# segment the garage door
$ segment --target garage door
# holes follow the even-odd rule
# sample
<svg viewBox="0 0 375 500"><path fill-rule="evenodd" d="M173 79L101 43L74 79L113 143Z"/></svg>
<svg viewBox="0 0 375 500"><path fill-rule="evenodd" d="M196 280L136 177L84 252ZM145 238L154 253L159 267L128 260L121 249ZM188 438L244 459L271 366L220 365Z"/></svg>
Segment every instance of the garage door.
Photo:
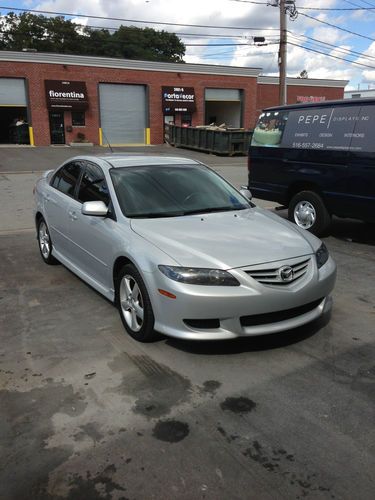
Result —
<svg viewBox="0 0 375 500"><path fill-rule="evenodd" d="M99 84L100 110L100 114L103 146L109 143L113 145L146 144L147 114L146 91L146 87L142 85Z"/></svg>
<svg viewBox="0 0 375 500"><path fill-rule="evenodd" d="M5 144L12 143L29 144L29 127L27 123L28 117L26 90L25 80L14 78L0 78L0 143ZM15 126L21 121L25 123L21 126Z"/></svg>
<svg viewBox="0 0 375 500"><path fill-rule="evenodd" d="M205 89L205 120L206 124L214 123L217 125L225 124L229 127L238 128L242 126L242 90L236 89L210 88L212 89Z"/></svg>

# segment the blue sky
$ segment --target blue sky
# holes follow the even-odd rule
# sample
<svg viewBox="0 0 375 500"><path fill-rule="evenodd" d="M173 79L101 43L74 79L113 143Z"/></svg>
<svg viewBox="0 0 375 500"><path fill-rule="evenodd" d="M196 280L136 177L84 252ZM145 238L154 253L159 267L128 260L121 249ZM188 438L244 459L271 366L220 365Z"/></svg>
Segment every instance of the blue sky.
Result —
<svg viewBox="0 0 375 500"><path fill-rule="evenodd" d="M136 20L202 25L206 27L180 26L168 26L160 24L149 24L155 28L176 32L187 45L185 62L233 65L262 68L264 74L278 75L277 59L279 32L279 8L271 5L276 0L172 0L90 0L84 3L73 0L52 0L48 1L20 0L5 2L0 2L2 15L14 8L20 8L105 17L105 19L76 18L75 21L93 26L117 27L121 22L107 19L111 17L134 20L122 24L131 24L142 27L148 25L134 22ZM297 76L305 69L310 77L349 80L348 88L375 88L375 0L295 0L298 17L293 21L288 18L288 62L287 71L289 76ZM254 44L254 36L265 36L266 45L258 46ZM358 10L323 10L336 8Z"/></svg>

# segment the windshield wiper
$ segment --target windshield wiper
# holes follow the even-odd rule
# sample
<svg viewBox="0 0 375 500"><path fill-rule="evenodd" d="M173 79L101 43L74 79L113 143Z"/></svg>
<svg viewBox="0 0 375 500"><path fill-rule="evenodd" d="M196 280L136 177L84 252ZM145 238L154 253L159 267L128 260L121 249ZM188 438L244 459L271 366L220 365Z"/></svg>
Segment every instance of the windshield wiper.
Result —
<svg viewBox="0 0 375 500"><path fill-rule="evenodd" d="M204 208L187 211L184 212L184 215L190 215L197 214L210 213L217 212L232 211L245 210L243 209L250 208L243 205L242 205L238 207L228 206L216 207Z"/></svg>
<svg viewBox="0 0 375 500"><path fill-rule="evenodd" d="M150 213L146 213L128 214L127 217L132 218L146 218L144 219L151 218L159 218L176 217L185 215L185 212L179 211L177 212L170 212Z"/></svg>

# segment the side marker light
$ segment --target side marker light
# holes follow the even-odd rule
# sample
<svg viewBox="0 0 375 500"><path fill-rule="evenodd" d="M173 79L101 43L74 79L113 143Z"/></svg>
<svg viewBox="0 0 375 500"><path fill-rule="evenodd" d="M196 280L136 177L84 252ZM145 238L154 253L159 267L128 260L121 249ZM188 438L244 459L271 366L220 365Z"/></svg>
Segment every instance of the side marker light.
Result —
<svg viewBox="0 0 375 500"><path fill-rule="evenodd" d="M176 299L176 296L173 294L167 291L162 289L158 289L159 293L162 295L172 299Z"/></svg>

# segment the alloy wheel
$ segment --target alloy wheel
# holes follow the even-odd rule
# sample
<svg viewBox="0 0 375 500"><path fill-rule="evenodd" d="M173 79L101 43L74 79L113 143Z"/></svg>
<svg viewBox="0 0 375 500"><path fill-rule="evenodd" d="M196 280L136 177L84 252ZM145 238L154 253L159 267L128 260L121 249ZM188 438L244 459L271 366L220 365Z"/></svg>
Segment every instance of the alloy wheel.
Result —
<svg viewBox="0 0 375 500"><path fill-rule="evenodd" d="M144 318L144 309L142 293L134 277L125 274L122 279L120 285L119 292L120 304L124 319L129 328L133 331L136 332L140 331L142 327Z"/></svg>
<svg viewBox="0 0 375 500"><path fill-rule="evenodd" d="M51 247L49 233L46 225L44 221L42 221L39 226L39 243L42 255L47 260L50 255Z"/></svg>

